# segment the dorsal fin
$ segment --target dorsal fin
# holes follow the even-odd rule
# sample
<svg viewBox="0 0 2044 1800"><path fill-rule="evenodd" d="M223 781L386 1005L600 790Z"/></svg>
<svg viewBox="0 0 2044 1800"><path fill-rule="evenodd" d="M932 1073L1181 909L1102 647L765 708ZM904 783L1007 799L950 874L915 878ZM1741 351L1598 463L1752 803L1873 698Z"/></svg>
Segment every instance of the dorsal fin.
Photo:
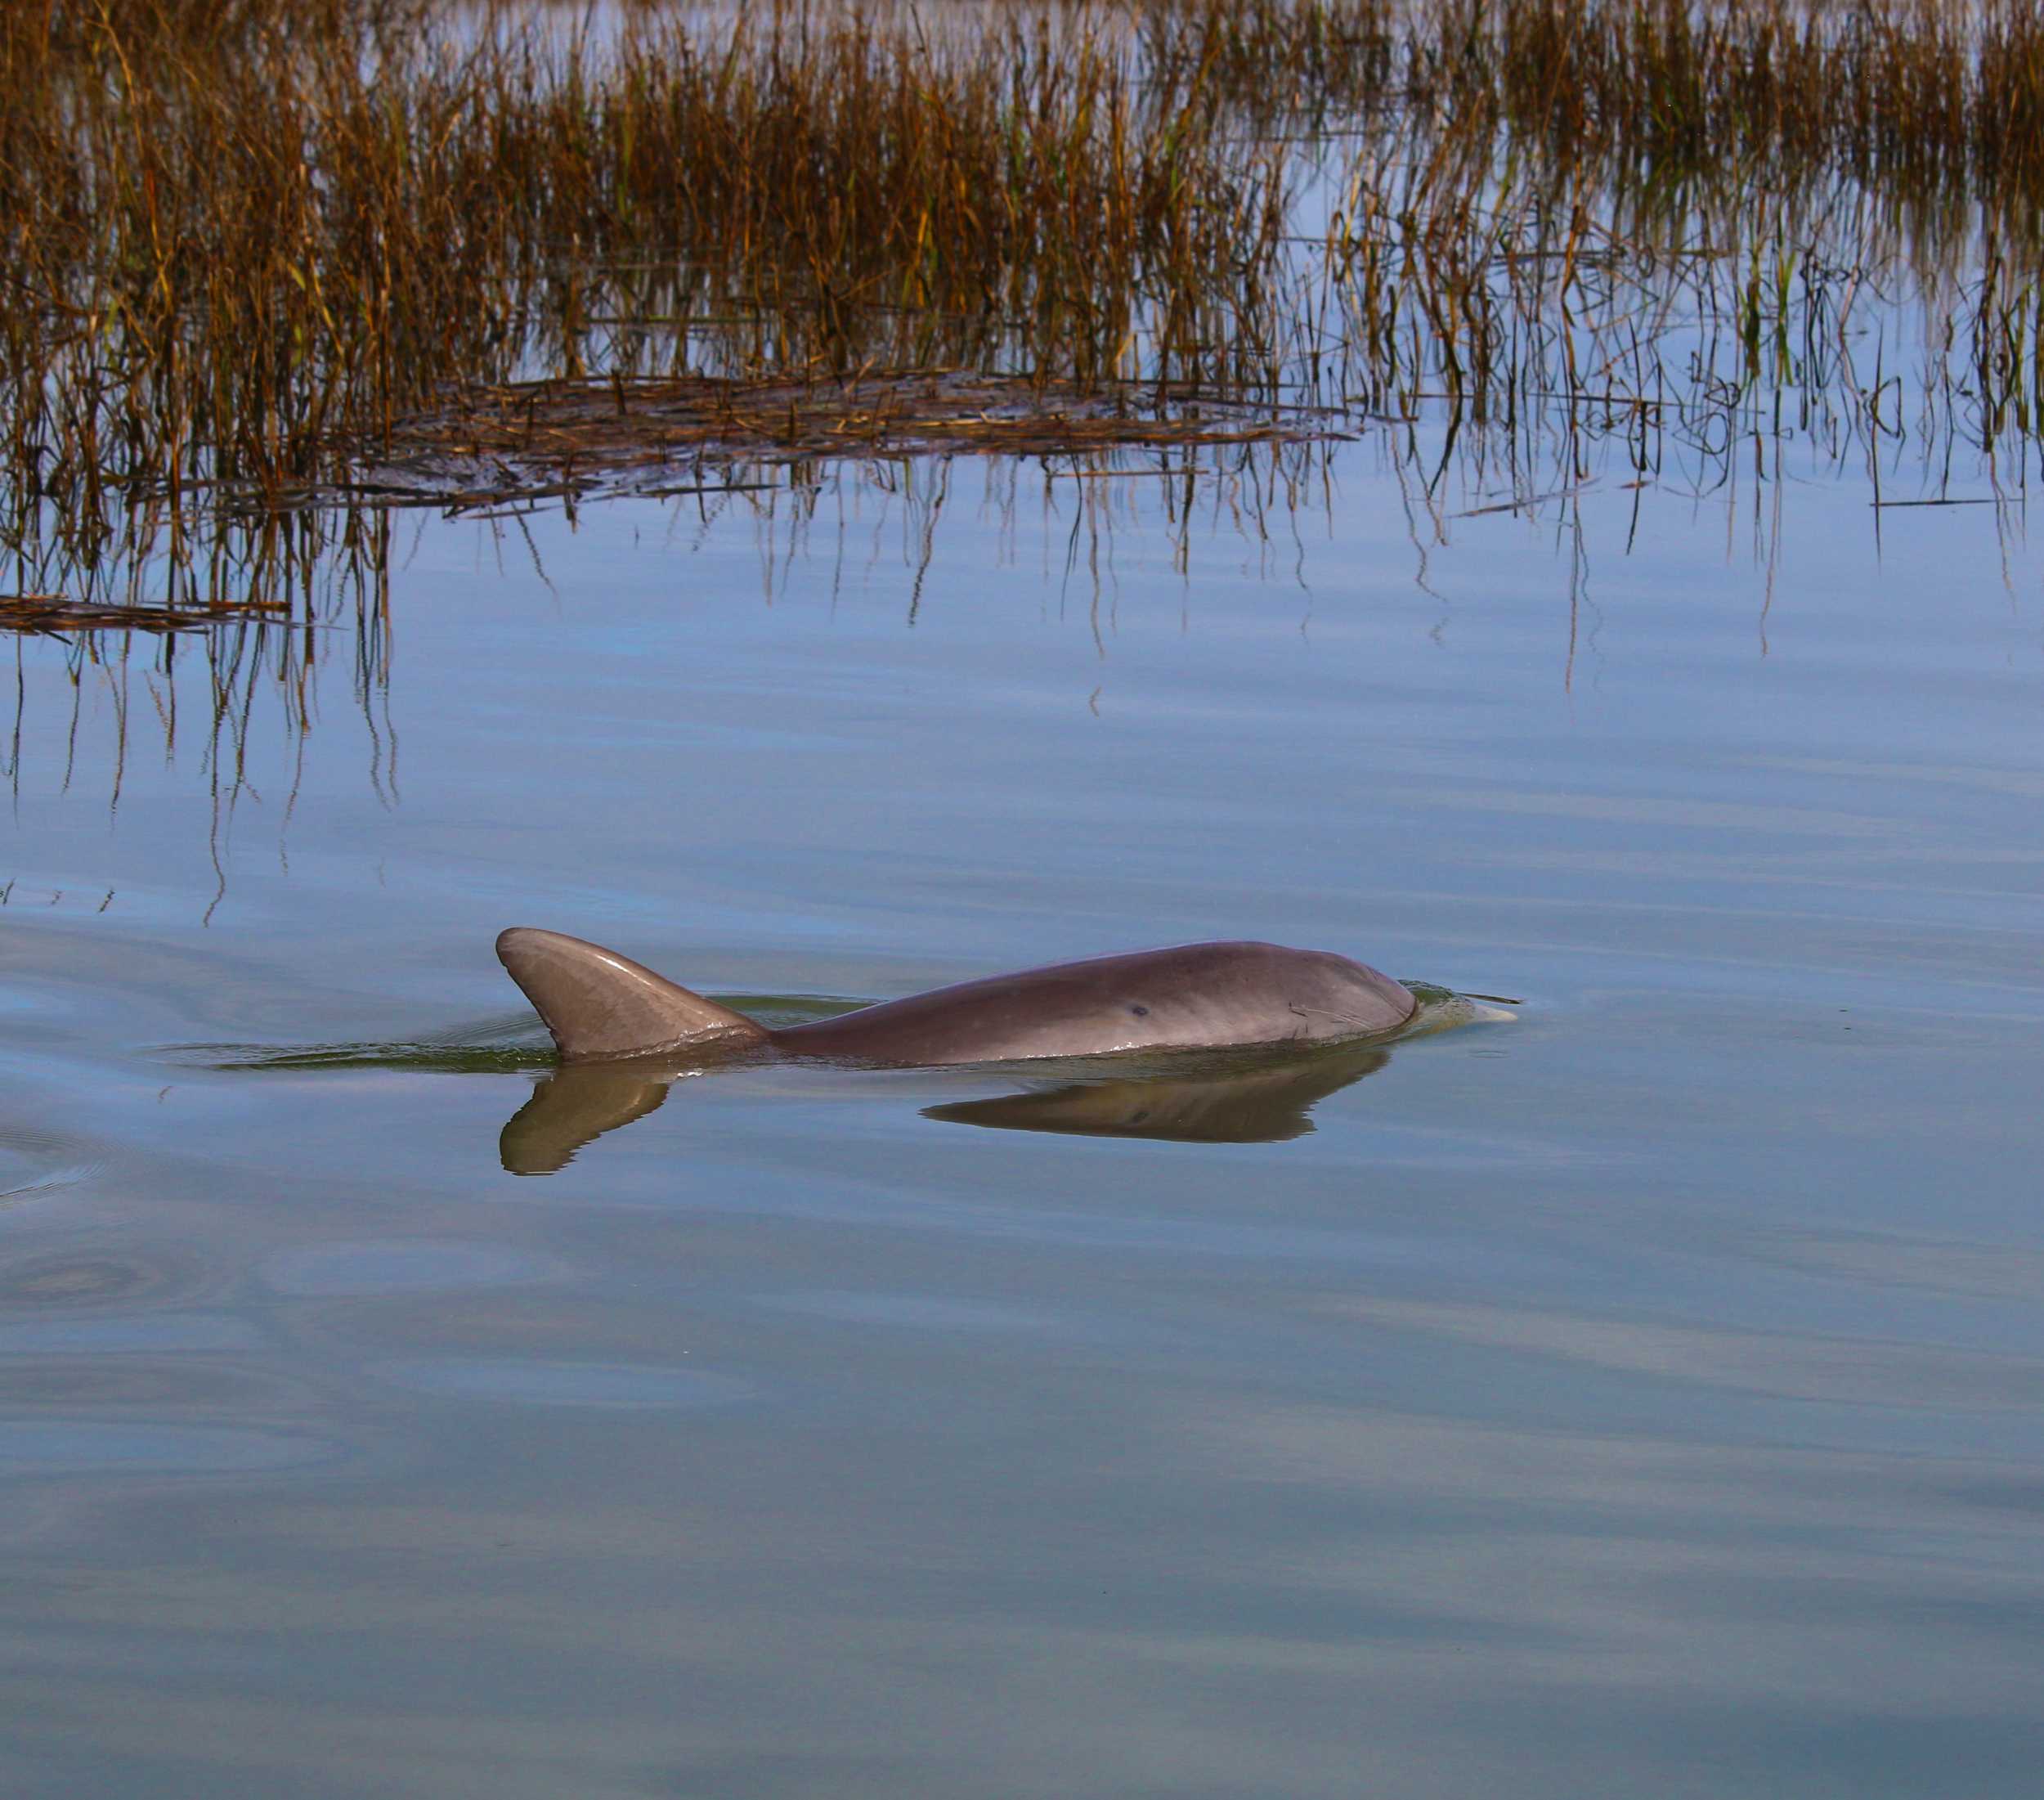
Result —
<svg viewBox="0 0 2044 1800"><path fill-rule="evenodd" d="M767 1041L769 1032L756 1021L688 990L627 958L572 936L537 928L513 927L500 934L496 953L512 976L535 1006L567 1060L617 1057L721 1041L734 1045Z"/></svg>

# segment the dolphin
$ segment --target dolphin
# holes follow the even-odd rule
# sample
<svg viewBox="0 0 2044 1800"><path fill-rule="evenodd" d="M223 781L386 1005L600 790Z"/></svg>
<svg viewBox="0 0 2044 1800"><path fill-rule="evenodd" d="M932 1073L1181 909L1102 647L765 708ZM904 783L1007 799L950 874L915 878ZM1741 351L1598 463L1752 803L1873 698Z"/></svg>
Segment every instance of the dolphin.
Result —
<svg viewBox="0 0 2044 1800"><path fill-rule="evenodd" d="M1051 1084L1024 1093L926 1108L925 1116L946 1122L1038 1131L1215 1142L1276 1142L1312 1129L1306 1115L1316 1101L1384 1066L1388 1040L1477 1020L1514 1017L1443 990L1414 990L1345 956L1257 942L1206 942L1096 958L978 979L778 1030L678 985L641 964L592 943L548 930L514 927L499 936L497 954L551 1032L563 1058L502 1130L504 1168L522 1176L554 1174L591 1140L659 1108L677 1078L757 1054L840 1063L932 1068L970 1064L1047 1062ZM1060 1062L1105 1058L1082 1079Z"/></svg>
<svg viewBox="0 0 2044 1800"><path fill-rule="evenodd" d="M498 957L540 1014L567 1063L689 1052L715 1057L754 1048L833 1061L928 1067L1154 1050L1192 1050L1335 1040L1391 1034L1412 1021L1421 1008L1418 995L1380 972L1337 954L1250 941L1202 942L1065 963L966 981L813 1021L776 1030L684 988L615 951L553 931L513 927L496 939Z"/></svg>

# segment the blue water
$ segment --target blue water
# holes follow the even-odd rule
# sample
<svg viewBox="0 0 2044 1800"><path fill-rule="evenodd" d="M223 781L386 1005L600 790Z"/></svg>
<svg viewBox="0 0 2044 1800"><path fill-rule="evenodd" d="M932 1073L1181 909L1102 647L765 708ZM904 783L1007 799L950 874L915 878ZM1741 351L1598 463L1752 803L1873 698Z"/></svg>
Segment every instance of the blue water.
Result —
<svg viewBox="0 0 2044 1800"><path fill-rule="evenodd" d="M829 473L820 491L476 520L405 514L390 554L386 680L338 613L314 637L305 729L263 679L217 741L203 654L73 671L61 643L21 642L21 750L0 919L0 1519L7 1563L0 1772L20 1796L938 1797L2012 1797L2044 1759L2044 1272L2041 570L2013 508L1888 509L1853 479L1790 487L1782 508L1607 485L1518 514L1477 491L1427 505L1375 440L1335 450L1325 486L1066 476L967 460ZM1005 1072L755 1068L691 1079L545 1177L506 1173L498 1136L545 1071L394 1048L535 1040L490 940L514 922L597 938L712 994L867 999L1060 957L1226 935L1339 949L1405 976L1520 1000L1517 1019L1401 1044L1272 1142L1205 1142L974 1125L944 1112L1055 1085ZM392 1045L330 1068L263 1066L263 1047Z"/></svg>

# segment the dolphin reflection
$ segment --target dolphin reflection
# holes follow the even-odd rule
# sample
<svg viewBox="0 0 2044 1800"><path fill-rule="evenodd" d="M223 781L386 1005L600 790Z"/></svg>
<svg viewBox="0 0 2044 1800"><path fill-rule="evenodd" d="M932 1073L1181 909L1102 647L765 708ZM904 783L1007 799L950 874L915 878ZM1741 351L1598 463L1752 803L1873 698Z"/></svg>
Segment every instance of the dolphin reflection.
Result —
<svg viewBox="0 0 2044 1800"><path fill-rule="evenodd" d="M560 1057L500 1133L500 1157L507 1172L529 1176L558 1172L586 1144L659 1108L676 1080L787 1062L846 1069L979 1069L1012 1091L925 1107L922 1116L943 1124L1191 1142L1272 1142L1306 1134L1316 1102L1385 1066L1393 1043L1459 1026L1513 1017L1475 997L1422 982L1404 985L1341 955L1253 942L1196 944L1090 959L970 981L899 1000L845 1007L812 997L756 997L767 1013L809 1012L796 1022L773 1026L685 989L602 947L549 931L516 927L500 937L499 954L537 1009ZM182 1053L215 1067L506 1070L531 1066L538 1048L522 1016L414 1043L276 1046L187 1045Z"/></svg>
<svg viewBox="0 0 2044 1800"><path fill-rule="evenodd" d="M1260 1142L1289 1140L1315 1129L1308 1115L1316 1102L1378 1071L1390 1061L1389 1048L1374 1046L1326 1054L1266 1071L1074 1082L924 1109L922 1116L951 1123L1022 1130L1199 1142Z"/></svg>
<svg viewBox="0 0 2044 1800"><path fill-rule="evenodd" d="M1392 1052L1378 1043L1306 1054L1269 1053L1250 1060L1238 1054L1224 1063L1182 1059L1173 1066L1101 1078L1038 1080L1020 1091L925 1107L921 1116L944 1123L1071 1134L1213 1143L1279 1142L1312 1131L1309 1113L1316 1102L1384 1067ZM557 1173L594 1138L644 1116L662 1105L673 1081L704 1071L700 1057L672 1062L631 1061L563 1064L539 1080L531 1097L503 1128L499 1150L504 1169L519 1175Z"/></svg>
<svg viewBox="0 0 2044 1800"><path fill-rule="evenodd" d="M666 1100L670 1083L684 1071L657 1072L610 1063L561 1066L538 1081L530 1098L504 1124L500 1137L500 1159L506 1172L522 1175L551 1174L567 1165L576 1151L597 1138L656 1111Z"/></svg>

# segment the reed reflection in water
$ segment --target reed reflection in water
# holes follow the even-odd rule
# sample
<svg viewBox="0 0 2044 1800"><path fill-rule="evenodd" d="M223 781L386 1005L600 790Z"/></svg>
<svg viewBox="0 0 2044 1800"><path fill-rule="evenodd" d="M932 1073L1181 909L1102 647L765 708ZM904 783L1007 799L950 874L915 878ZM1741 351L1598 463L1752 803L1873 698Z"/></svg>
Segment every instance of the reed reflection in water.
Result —
<svg viewBox="0 0 2044 1800"><path fill-rule="evenodd" d="M396 737L388 704L391 669L390 518L356 509L244 518L154 506L124 515L116 534L81 544L56 532L12 545L13 597L0 596L0 630L15 639L14 714L1 766L16 798L50 781L68 793L82 756L107 770L107 806L119 809L132 754L146 744L168 766L195 752L211 793L216 849L260 767L282 761L286 799L318 716L320 675L338 665L368 739L367 783L385 801L394 795ZM87 741L96 721L104 739Z"/></svg>
<svg viewBox="0 0 2044 1800"><path fill-rule="evenodd" d="M1828 436L1813 428L1818 400L1851 395L1879 371L1855 361L1878 353L1834 317L1845 360L1797 371L1811 386L1793 423L1762 388L1715 378L1634 416L1629 435L1587 436L1536 403L1480 427L1432 402L1405 422L1351 420L1359 439L1118 447L1059 456L964 453L730 460L697 493L602 501L682 552L746 544L757 577L719 588L718 607L772 604L800 585L802 563L892 592L904 629L956 599L939 565L946 532L959 524L987 534L1004 560L1034 562L1040 539L1042 603L1114 658L1123 560L1160 554L1191 586L1203 569L1247 567L1311 608L1317 538L1383 475L1404 521L1403 573L1416 595L1437 597L1441 558L1510 514L1549 532L1540 581L1565 586L1568 606L1552 626L1562 683L1571 681L1593 541L1630 554L1625 521L1670 518L1670 505L1702 513L1755 563L1754 606L1763 623L1785 543L1840 524L1811 515L1812 488L1869 498L1864 530L1877 536L1900 482L1915 505L1979 501L1979 525L2010 542L2021 522L2024 465L1952 454L1936 484L1987 490L1938 499L1900 432L1866 465L1872 479L1848 470L1860 442L1842 415ZM249 516L198 506L141 508L89 553L53 532L17 551L11 580L18 592L60 597L38 614L0 622L16 640L14 707L0 765L17 798L43 788L76 801L83 771L117 809L137 750L202 774L219 878L236 809L258 794L288 815L308 743L322 727L321 689L340 680L365 736L360 780L382 804L396 804L397 729L389 702L406 557L465 523L479 567L537 576L577 616L573 535L597 500L513 492L449 506L428 493ZM1903 335L1930 329L1928 312L1861 298L1858 315ZM1700 360L1715 342L1693 317L1685 341ZM1513 368L1531 395L1539 370Z"/></svg>

